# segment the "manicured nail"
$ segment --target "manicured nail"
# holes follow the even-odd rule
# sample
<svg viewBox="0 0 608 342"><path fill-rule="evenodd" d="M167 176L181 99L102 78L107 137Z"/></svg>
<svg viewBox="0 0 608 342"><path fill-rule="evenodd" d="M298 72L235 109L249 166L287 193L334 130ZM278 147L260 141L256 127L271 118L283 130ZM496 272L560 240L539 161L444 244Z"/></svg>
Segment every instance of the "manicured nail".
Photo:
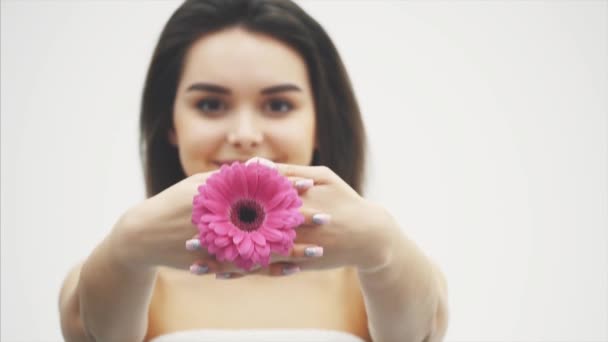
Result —
<svg viewBox="0 0 608 342"><path fill-rule="evenodd" d="M315 224L320 225L326 224L330 222L331 217L329 214L319 213L318 214L314 214L312 218L312 222Z"/></svg>
<svg viewBox="0 0 608 342"><path fill-rule="evenodd" d="M208 266L196 264L194 264L190 266L190 271L191 273L199 275L207 273L209 269Z"/></svg>
<svg viewBox="0 0 608 342"><path fill-rule="evenodd" d="M256 162L273 169L276 169L277 167L275 163L270 160L259 157L254 157L245 162L245 165L248 165Z"/></svg>
<svg viewBox="0 0 608 342"><path fill-rule="evenodd" d="M191 251L195 251L199 249L200 249L201 244L199 239L191 239L186 241L185 246L186 250Z"/></svg>
<svg viewBox="0 0 608 342"><path fill-rule="evenodd" d="M310 257L319 257L323 256L323 247L317 246L313 247L306 247L304 250L304 252L305 256Z"/></svg>
<svg viewBox="0 0 608 342"><path fill-rule="evenodd" d="M304 190L310 188L314 185L314 183L313 179L300 179L295 182L295 186L297 189Z"/></svg>
<svg viewBox="0 0 608 342"><path fill-rule="evenodd" d="M282 271L283 275L290 275L296 273L300 271L300 267L296 265L290 265L285 267L284 267Z"/></svg>
<svg viewBox="0 0 608 342"><path fill-rule="evenodd" d="M221 273L216 273L216 279L230 279L232 275L230 272L225 272Z"/></svg>

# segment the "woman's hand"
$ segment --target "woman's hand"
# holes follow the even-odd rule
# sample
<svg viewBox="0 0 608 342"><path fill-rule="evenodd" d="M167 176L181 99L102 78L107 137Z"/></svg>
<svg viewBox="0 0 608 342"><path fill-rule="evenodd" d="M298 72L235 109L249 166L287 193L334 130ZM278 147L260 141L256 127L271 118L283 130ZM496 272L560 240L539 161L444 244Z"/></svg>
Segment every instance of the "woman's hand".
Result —
<svg viewBox="0 0 608 342"><path fill-rule="evenodd" d="M113 230L108 239L113 256L118 265L136 270L152 269L158 266L164 266L181 269L188 270L196 274L218 274L218 278L226 278L227 274L244 272L229 262L219 262L203 248L198 243L198 231L192 220L193 197L198 193L198 187L203 184L215 171L192 175L156 195L142 202L125 213ZM305 249L312 246L297 244L291 251L290 255L286 256L275 255L271 258L271 262L276 263L275 268L279 266L286 268L290 264L281 262L288 260L300 260L306 257ZM280 268L279 274L288 274L290 270L284 271ZM259 267L251 272L256 273Z"/></svg>
<svg viewBox="0 0 608 342"><path fill-rule="evenodd" d="M185 242L197 233L196 227L191 223L192 201L197 189L214 172L206 172L193 175L175 184L156 195L149 198L128 210L121 218L109 237L113 253L120 264L135 269L146 269L160 266L187 269L196 258L206 259L210 257L204 249L198 250L195 256L184 248Z"/></svg>
<svg viewBox="0 0 608 342"><path fill-rule="evenodd" d="M383 208L363 198L344 181L330 169L324 166L304 166L284 164L277 164L278 171L285 176L292 178L312 179L314 185L301 195L304 204L301 210L305 217L305 224L297 229L297 236L295 242L301 244L315 244L324 247L324 257L294 262L303 270L313 270L334 268L348 266L353 266L362 271L370 271L380 268L388 263L392 252L391 243L400 231L390 214Z"/></svg>
<svg viewBox="0 0 608 342"><path fill-rule="evenodd" d="M303 166L283 164L273 164L281 174L289 178L298 190L303 201L303 205L300 211L305 216L305 222L296 229L297 235L291 255L284 257L273 254L269 267L256 269L250 272L236 271L213 267L218 273L226 273L227 278L236 278L250 274L258 274L278 276L292 273L299 270L318 270L349 266L354 266L361 271L370 271L380 268L388 263L392 254L391 242L398 232L398 228L392 218L383 208L364 199L329 168L321 166Z"/></svg>

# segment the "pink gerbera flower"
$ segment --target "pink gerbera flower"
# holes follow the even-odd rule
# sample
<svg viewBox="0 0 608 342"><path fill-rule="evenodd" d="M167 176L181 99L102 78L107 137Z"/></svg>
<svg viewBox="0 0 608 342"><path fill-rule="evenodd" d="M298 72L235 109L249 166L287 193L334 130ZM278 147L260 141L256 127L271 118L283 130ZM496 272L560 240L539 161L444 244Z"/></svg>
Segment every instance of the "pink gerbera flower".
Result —
<svg viewBox="0 0 608 342"><path fill-rule="evenodd" d="M205 184L198 188L199 194L195 196L193 202L192 223L198 227L200 244L206 247L209 254L215 254L218 261L231 261L241 268L249 270L255 265L268 266L271 252L287 255L291 249L296 235L294 229L305 220L299 212L302 202L290 181L276 170L256 162L246 165L235 161L231 166L223 165L219 171L208 178Z"/></svg>

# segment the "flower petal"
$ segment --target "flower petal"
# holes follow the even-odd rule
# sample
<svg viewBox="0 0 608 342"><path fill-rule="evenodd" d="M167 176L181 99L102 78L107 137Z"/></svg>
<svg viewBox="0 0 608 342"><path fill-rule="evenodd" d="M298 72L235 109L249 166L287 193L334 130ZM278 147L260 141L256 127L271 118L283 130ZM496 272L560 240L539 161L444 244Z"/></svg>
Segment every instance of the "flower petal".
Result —
<svg viewBox="0 0 608 342"><path fill-rule="evenodd" d="M259 171L259 166L253 164L253 163L248 165L247 170L247 178L248 192L249 196L255 198L257 191L258 187Z"/></svg>
<svg viewBox="0 0 608 342"><path fill-rule="evenodd" d="M243 239L240 244L237 245L237 250L238 248L239 254L244 258L246 258L250 257L253 250L253 244L249 236L245 235Z"/></svg>
<svg viewBox="0 0 608 342"><path fill-rule="evenodd" d="M253 242L255 242L256 245L262 246L266 245L266 240L264 236L260 233L257 231L255 231L249 234Z"/></svg>
<svg viewBox="0 0 608 342"><path fill-rule="evenodd" d="M231 224L227 222L214 222L209 224L210 226L216 234L221 235L227 235L230 230L232 229L236 229L237 228L233 228Z"/></svg>
<svg viewBox="0 0 608 342"><path fill-rule="evenodd" d="M203 206L207 208L212 212L218 215L227 216L228 214L228 206L218 201L210 200L206 200L203 204Z"/></svg>
<svg viewBox="0 0 608 342"><path fill-rule="evenodd" d="M236 182L238 185L240 190L239 191L244 197L248 197L249 195L248 188L247 179L245 171L245 166L241 164L237 164L234 169L235 169L235 172Z"/></svg>
<svg viewBox="0 0 608 342"><path fill-rule="evenodd" d="M214 241L215 244L220 247L224 247L228 245L231 242L229 238L224 236L220 237L217 237Z"/></svg>
<svg viewBox="0 0 608 342"><path fill-rule="evenodd" d="M241 242L244 238L246 234L246 233L242 231L239 229L235 229L233 235L233 243L237 245L241 243Z"/></svg>
<svg viewBox="0 0 608 342"><path fill-rule="evenodd" d="M261 229L259 229L259 230L261 234L265 237L267 241L275 242L279 242L283 240L283 234L278 230L271 228L265 227Z"/></svg>
<svg viewBox="0 0 608 342"><path fill-rule="evenodd" d="M200 221L203 222L214 222L227 221L227 217L214 214L205 214L200 217Z"/></svg>
<svg viewBox="0 0 608 342"><path fill-rule="evenodd" d="M237 249L236 246L232 245L230 245L226 247L224 256L226 257L226 260L230 261L234 261L235 259L238 255L239 254Z"/></svg>

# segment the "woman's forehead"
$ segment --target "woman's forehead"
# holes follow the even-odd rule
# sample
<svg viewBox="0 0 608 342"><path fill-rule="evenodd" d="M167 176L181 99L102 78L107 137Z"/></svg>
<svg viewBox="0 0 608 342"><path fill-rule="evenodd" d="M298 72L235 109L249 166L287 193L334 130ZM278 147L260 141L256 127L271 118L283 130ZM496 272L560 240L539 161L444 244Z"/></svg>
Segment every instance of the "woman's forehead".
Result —
<svg viewBox="0 0 608 342"><path fill-rule="evenodd" d="M308 77L306 64L303 59L295 50L278 40L266 35L246 31L242 29L230 29L208 35L196 41L191 47L186 56L183 73L183 83L188 83L204 81L233 86L249 83L264 86L282 83L289 83L297 85L304 90L308 90Z"/></svg>

